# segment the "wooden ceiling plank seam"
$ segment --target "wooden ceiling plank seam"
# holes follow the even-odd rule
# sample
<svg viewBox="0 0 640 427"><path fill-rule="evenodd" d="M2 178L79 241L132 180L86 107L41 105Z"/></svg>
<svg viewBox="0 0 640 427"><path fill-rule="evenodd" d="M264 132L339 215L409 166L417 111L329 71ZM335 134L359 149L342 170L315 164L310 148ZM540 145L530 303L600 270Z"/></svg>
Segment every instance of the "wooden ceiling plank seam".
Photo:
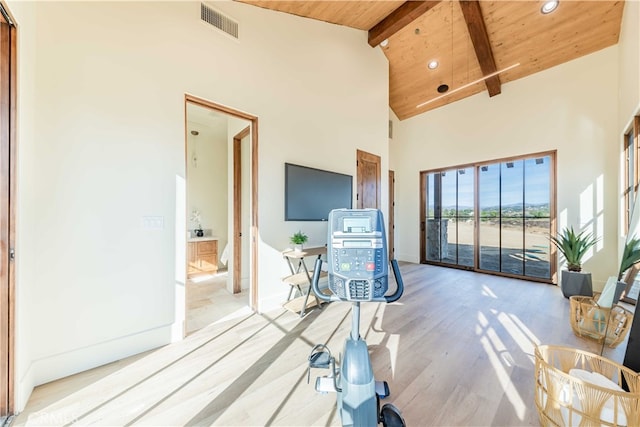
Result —
<svg viewBox="0 0 640 427"><path fill-rule="evenodd" d="M368 35L368 42L371 47L376 47L383 41L391 36L437 5L441 0L426 1L426 0L418 1L407 1L397 8L381 21L369 30Z"/></svg>
<svg viewBox="0 0 640 427"><path fill-rule="evenodd" d="M479 1L475 0L463 0L458 2L460 6L466 23L476 56L484 76L496 73L497 69L486 27L480 6ZM499 76L496 75L484 80L490 97L492 97L501 93L501 84Z"/></svg>

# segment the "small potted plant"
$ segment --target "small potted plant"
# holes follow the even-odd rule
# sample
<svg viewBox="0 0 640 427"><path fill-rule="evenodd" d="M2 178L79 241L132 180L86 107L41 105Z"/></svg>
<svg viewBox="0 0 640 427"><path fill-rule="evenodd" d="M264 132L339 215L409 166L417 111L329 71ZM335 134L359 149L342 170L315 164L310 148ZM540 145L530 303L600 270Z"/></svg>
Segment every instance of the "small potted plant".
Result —
<svg viewBox="0 0 640 427"><path fill-rule="evenodd" d="M308 236L299 230L298 232L294 233L290 238L290 242L295 245L294 246L294 250L297 251L302 251L303 245L307 242L308 238Z"/></svg>
<svg viewBox="0 0 640 427"><path fill-rule="evenodd" d="M591 273L582 271L582 260L587 251L597 243L598 239L591 234L584 231L575 234L574 227L564 228L557 236L550 236L551 242L556 246L567 262L567 270L562 270L560 285L564 296L568 298L573 295L578 295L593 296L592 286Z"/></svg>
<svg viewBox="0 0 640 427"><path fill-rule="evenodd" d="M194 224L196 228L193 230L196 237L202 237L204 234L201 224L201 217L200 212L196 209L194 209L191 214L190 221Z"/></svg>

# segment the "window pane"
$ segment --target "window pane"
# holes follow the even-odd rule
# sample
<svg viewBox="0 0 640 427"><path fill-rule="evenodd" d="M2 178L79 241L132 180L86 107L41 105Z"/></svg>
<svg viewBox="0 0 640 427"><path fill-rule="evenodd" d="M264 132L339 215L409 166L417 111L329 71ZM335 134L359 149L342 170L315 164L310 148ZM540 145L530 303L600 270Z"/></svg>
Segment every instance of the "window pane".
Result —
<svg viewBox="0 0 640 427"><path fill-rule="evenodd" d="M457 247L457 234L456 223L455 218L449 219L442 218L441 229L443 233L443 240L446 239L447 245L441 249L443 250L442 257L442 262L455 264L457 261L456 249Z"/></svg>
<svg viewBox="0 0 640 427"><path fill-rule="evenodd" d="M503 217L523 217L523 166L524 162L522 160L514 161L505 162L500 165L501 171L501 209Z"/></svg>
<svg viewBox="0 0 640 427"><path fill-rule="evenodd" d="M546 156L538 158L525 160L525 216L531 218L550 218L550 157Z"/></svg>
<svg viewBox="0 0 640 427"><path fill-rule="evenodd" d="M549 279L551 277L550 262L550 243L547 237L550 229L550 219L538 218L540 219L527 219L525 225L525 269L524 273L526 276Z"/></svg>
<svg viewBox="0 0 640 427"><path fill-rule="evenodd" d="M492 271L500 271L500 248L499 244L500 240L500 230L498 218L481 218L480 221L479 237L480 249L480 260L479 265L481 269Z"/></svg>
<svg viewBox="0 0 640 427"><path fill-rule="evenodd" d="M518 218L505 218L502 219L501 232L501 271L505 273L521 275L524 273L523 259L524 259L523 249L524 245L523 238L523 220Z"/></svg>
<svg viewBox="0 0 640 427"><path fill-rule="evenodd" d="M435 214L435 202L434 179L434 174L428 174L426 180L427 178L427 218L433 218Z"/></svg>
<svg viewBox="0 0 640 427"><path fill-rule="evenodd" d="M458 264L469 267L474 267L474 219L460 219L457 221L458 241L457 249L458 251Z"/></svg>
<svg viewBox="0 0 640 427"><path fill-rule="evenodd" d="M427 226L426 225L427 241L427 252L426 256L427 260L439 262L441 259L441 254L447 252L446 230L441 230L441 226L442 220L440 219L430 218L426 220ZM441 240L441 234L444 234L445 239ZM440 241L444 242L444 247L441 247ZM446 219L445 221L445 229L446 227Z"/></svg>
<svg viewBox="0 0 640 427"><path fill-rule="evenodd" d="M499 211L499 196L500 192L499 177L499 165L486 165L480 167L479 176L479 192L478 199L480 212L479 215L486 218L497 218Z"/></svg>
<svg viewBox="0 0 640 427"><path fill-rule="evenodd" d="M458 170L458 207L456 227L457 227L457 261L458 265L470 267L474 267L474 219L474 194L475 190L474 185L474 167L467 168Z"/></svg>
<svg viewBox="0 0 640 427"><path fill-rule="evenodd" d="M451 218L455 217L456 213L456 199L457 175L455 170L441 171L442 191L442 217Z"/></svg>

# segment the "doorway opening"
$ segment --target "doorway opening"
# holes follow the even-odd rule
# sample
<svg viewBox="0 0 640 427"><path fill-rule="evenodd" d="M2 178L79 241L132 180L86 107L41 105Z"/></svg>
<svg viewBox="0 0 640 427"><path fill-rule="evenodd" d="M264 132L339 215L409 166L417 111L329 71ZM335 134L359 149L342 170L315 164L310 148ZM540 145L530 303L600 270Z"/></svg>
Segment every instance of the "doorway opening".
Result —
<svg viewBox="0 0 640 427"><path fill-rule="evenodd" d="M257 311L257 247L256 243L257 227L257 118L236 110L187 95L186 100L186 211L187 225L186 244L187 250L185 290L186 298L185 333L189 334L209 324Z"/></svg>

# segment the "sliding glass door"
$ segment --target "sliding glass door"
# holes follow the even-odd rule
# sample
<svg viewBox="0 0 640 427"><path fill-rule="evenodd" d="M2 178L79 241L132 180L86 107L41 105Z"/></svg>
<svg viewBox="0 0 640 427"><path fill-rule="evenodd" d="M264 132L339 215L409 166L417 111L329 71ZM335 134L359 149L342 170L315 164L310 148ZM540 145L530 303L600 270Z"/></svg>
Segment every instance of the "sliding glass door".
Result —
<svg viewBox="0 0 640 427"><path fill-rule="evenodd" d="M549 282L553 275L550 259L550 244L548 237L551 233L554 180L553 173L554 152L540 155L523 157L434 171L422 172L423 192L421 262L455 266L511 276L520 276Z"/></svg>

